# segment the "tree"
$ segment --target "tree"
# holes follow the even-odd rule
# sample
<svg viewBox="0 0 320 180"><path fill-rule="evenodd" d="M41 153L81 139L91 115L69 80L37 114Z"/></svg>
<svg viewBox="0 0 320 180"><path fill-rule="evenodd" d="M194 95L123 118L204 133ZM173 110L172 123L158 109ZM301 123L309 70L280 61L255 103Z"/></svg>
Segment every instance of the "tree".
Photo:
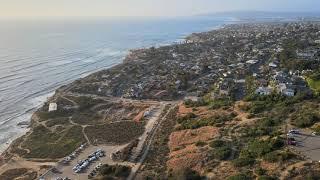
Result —
<svg viewBox="0 0 320 180"><path fill-rule="evenodd" d="M245 80L246 80L246 91L247 95L250 95L254 93L256 88L257 88L255 81L255 78L252 76L247 76Z"/></svg>
<svg viewBox="0 0 320 180"><path fill-rule="evenodd" d="M180 169L177 173L173 175L175 179L188 180L202 180L203 178L195 171L189 168L184 168L186 169Z"/></svg>

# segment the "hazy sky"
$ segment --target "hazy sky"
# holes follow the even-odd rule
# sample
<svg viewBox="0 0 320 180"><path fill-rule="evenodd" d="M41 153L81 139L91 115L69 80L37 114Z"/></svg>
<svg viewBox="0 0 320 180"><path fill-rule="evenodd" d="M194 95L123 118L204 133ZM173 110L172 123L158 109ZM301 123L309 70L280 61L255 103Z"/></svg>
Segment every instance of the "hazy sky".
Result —
<svg viewBox="0 0 320 180"><path fill-rule="evenodd" d="M320 5L320 0L0 0L0 17L32 17L55 16L137 16L185 16L213 12L240 10L253 10L276 11L319 11Z"/></svg>

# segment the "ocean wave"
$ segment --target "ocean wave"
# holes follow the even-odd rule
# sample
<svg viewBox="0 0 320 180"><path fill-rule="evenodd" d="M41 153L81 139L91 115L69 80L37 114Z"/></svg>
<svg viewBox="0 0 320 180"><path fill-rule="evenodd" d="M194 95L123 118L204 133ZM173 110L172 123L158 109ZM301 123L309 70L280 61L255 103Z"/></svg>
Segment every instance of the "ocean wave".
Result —
<svg viewBox="0 0 320 180"><path fill-rule="evenodd" d="M110 48L101 48L103 49L98 49L95 51L99 54L97 55L108 56L113 56L122 55L128 52L126 51L117 50Z"/></svg>
<svg viewBox="0 0 320 180"><path fill-rule="evenodd" d="M51 92L47 93L37 96L33 98L28 101L26 102L31 105L31 107L35 108L41 106L49 97L53 96L55 92ZM48 89L50 89L49 87Z"/></svg>
<svg viewBox="0 0 320 180"><path fill-rule="evenodd" d="M9 76L6 78L0 78L0 83L5 83L10 81L19 80L26 78L28 76L20 76L15 74L11 76ZM0 91L1 93L1 88Z"/></svg>
<svg viewBox="0 0 320 180"><path fill-rule="evenodd" d="M57 67L58 66L69 64L73 63L73 61L67 60L61 60L63 61L59 61L49 62L48 65L49 66Z"/></svg>

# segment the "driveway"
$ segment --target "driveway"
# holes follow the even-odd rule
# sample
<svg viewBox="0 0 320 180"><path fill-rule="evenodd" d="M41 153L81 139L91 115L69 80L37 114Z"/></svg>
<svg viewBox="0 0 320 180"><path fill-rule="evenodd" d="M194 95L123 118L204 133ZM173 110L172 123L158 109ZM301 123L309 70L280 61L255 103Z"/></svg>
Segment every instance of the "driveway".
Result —
<svg viewBox="0 0 320 180"><path fill-rule="evenodd" d="M311 132L303 131L301 131L301 134L298 134L294 135L294 137L298 143L296 147L295 145L293 148L308 158L314 161L320 161L320 136L312 135Z"/></svg>

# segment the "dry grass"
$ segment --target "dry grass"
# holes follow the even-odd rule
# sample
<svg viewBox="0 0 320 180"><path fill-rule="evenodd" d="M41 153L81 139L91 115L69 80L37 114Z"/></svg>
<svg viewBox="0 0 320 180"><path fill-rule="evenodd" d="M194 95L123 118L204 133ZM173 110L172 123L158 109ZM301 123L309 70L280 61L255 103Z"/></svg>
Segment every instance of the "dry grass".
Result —
<svg viewBox="0 0 320 180"><path fill-rule="evenodd" d="M37 173L28 169L24 168L21 168L17 169L11 169L6 171L0 175L0 179L3 180L12 180L16 179L23 180L32 180L37 178Z"/></svg>
<svg viewBox="0 0 320 180"><path fill-rule="evenodd" d="M95 144L123 144L128 143L142 135L144 130L144 123L129 122L127 121L125 122L121 122L110 124L100 125L90 126L85 128L85 133L87 134L90 141Z"/></svg>
<svg viewBox="0 0 320 180"><path fill-rule="evenodd" d="M201 141L206 142L214 138L219 135L219 129L215 127L208 126L197 129L191 130L185 130L173 132L170 136L169 145L170 150L173 151L176 149L182 148L183 147L187 145L194 144L197 142Z"/></svg>
<svg viewBox="0 0 320 180"><path fill-rule="evenodd" d="M194 145L190 145L185 148L171 153L170 154L170 158L167 162L167 168L171 171L176 172L181 169L192 169L198 172L201 172L203 169L203 165L205 165L201 162L206 158L206 153L202 152L199 148Z"/></svg>

